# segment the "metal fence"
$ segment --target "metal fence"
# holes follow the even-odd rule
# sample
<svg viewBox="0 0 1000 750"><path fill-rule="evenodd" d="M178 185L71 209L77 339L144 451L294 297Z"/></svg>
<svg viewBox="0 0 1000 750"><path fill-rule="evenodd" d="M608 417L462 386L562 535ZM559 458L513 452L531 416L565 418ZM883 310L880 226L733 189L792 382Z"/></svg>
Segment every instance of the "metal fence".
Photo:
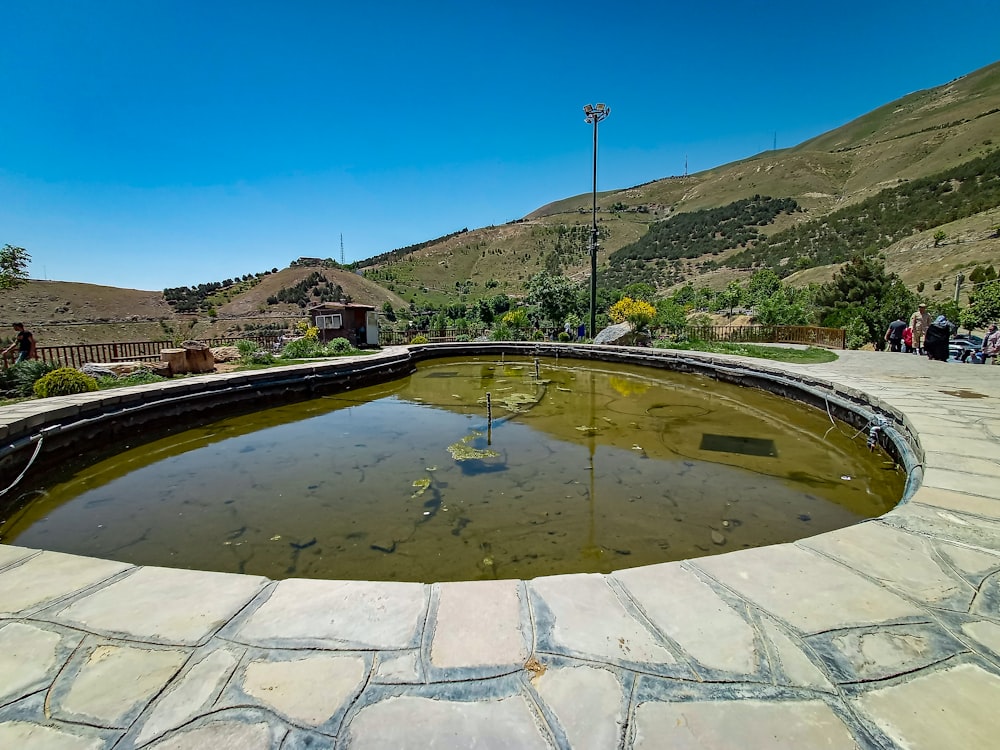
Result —
<svg viewBox="0 0 1000 750"><path fill-rule="evenodd" d="M137 342L124 342L37 347L38 358L46 362L50 362L78 368L88 362L102 363L141 360L160 360L160 349L175 348L173 341L139 341ZM241 340L250 340L256 342L263 348L270 349L278 340L278 336L248 336L198 340L212 347L232 345ZM11 363L4 358L0 367L7 367Z"/></svg>

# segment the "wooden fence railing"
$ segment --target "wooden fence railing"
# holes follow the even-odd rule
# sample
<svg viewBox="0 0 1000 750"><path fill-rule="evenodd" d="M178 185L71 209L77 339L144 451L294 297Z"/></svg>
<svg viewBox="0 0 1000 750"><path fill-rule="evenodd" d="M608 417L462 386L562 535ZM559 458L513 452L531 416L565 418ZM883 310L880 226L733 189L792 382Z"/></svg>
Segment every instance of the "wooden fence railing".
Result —
<svg viewBox="0 0 1000 750"><path fill-rule="evenodd" d="M141 360L159 360L161 349L175 347L172 341L139 341L137 342L124 342L37 347L38 358L44 361L57 363L77 368L88 362L107 362ZM213 347L235 344L238 340L251 340L257 342L261 347L270 348L277 342L278 336L248 336L198 340ZM0 367L10 366L10 360L4 359Z"/></svg>
<svg viewBox="0 0 1000 750"><path fill-rule="evenodd" d="M751 325L749 326L688 326L683 330L689 339L738 343L793 343L838 349L846 349L846 330L838 328L827 328L812 326L777 326Z"/></svg>

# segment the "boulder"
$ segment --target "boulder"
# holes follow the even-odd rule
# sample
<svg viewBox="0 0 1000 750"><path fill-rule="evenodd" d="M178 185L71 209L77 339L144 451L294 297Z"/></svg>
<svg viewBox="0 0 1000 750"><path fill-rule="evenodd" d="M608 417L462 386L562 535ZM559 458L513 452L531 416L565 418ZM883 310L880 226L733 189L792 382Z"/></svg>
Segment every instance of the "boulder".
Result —
<svg viewBox="0 0 1000 750"><path fill-rule="evenodd" d="M239 349L235 346L221 346L211 348L211 352L214 358L215 362L229 362L241 359L241 355Z"/></svg>
<svg viewBox="0 0 1000 750"><path fill-rule="evenodd" d="M116 373L111 368L111 364L99 363L94 363L88 362L79 368L82 373L95 378L108 377L117 377Z"/></svg>
<svg viewBox="0 0 1000 750"><path fill-rule="evenodd" d="M158 361L154 362L147 362L143 364L145 368L154 374L163 377L171 377L172 374L168 364L162 361Z"/></svg>
<svg viewBox="0 0 1000 750"><path fill-rule="evenodd" d="M594 344L611 344L631 346L650 346L650 337L648 333L641 331L637 332L633 330L631 324L627 322L623 322L608 327L600 331L595 337L593 341Z"/></svg>
<svg viewBox="0 0 1000 750"><path fill-rule="evenodd" d="M100 363L87 362L80 368L80 371L95 378L102 377L119 377L133 373L139 370L148 369L150 363L146 363L137 361L124 361L120 362Z"/></svg>

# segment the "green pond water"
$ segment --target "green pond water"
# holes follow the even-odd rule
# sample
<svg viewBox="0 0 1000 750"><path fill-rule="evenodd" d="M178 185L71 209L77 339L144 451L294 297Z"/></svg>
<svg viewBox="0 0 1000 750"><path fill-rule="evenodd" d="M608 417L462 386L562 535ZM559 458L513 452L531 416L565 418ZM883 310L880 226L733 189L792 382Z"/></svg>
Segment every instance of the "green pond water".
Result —
<svg viewBox="0 0 1000 750"><path fill-rule="evenodd" d="M464 358L426 362L411 376L383 385L267 408L114 451L109 457L72 466L34 486L23 485L0 526L2 542L144 564L289 577L422 581L522 578L569 572L600 572L796 540L887 512L901 497L905 476L884 453L865 450L865 434L830 420L826 413L761 392L700 377L635 366L546 359L522 361ZM492 421L487 420L486 394L490 394Z"/></svg>

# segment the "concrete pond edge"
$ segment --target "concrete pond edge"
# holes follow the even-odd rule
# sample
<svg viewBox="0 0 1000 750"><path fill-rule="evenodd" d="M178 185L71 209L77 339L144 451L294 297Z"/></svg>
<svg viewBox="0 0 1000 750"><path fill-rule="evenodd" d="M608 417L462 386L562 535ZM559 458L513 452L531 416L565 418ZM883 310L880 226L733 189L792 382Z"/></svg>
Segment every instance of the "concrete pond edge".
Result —
<svg viewBox="0 0 1000 750"><path fill-rule="evenodd" d="M107 748L252 746L277 748L402 746L657 747L687 740L736 747L986 747L996 740L1000 694L1000 495L996 454L1000 424L988 399L1000 398L1000 369L955 366L930 372L919 359L847 351L829 365L785 365L724 355L551 343L462 343L389 348L372 356L210 376L0 407L0 488L12 483L33 454L36 470L86 442L182 416L209 419L274 398L297 398L394 379L428 358L466 355L552 356L639 364L695 373L801 400L860 430L878 425L876 438L907 469L906 501L878 519L792 543L614 572L447 584L290 580L141 566L0 544L0 746ZM948 391L934 385L941 372L949 375Z"/></svg>

